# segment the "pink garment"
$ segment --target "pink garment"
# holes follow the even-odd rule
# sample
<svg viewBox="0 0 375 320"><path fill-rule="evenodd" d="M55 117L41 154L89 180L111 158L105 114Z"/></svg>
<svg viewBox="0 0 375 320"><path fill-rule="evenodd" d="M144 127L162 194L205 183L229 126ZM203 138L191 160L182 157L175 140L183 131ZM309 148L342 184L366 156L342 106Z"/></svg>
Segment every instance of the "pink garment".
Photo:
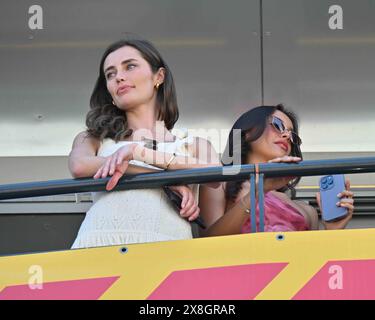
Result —
<svg viewBox="0 0 375 320"><path fill-rule="evenodd" d="M286 203L276 196L271 192L267 192L264 197L264 207L265 217L264 226L265 232L271 232L300 231L309 230L308 224L305 219L297 209L290 205ZM246 221L242 227L242 233L251 233L250 217ZM257 230L259 230L259 206L257 206L256 219L257 226Z"/></svg>

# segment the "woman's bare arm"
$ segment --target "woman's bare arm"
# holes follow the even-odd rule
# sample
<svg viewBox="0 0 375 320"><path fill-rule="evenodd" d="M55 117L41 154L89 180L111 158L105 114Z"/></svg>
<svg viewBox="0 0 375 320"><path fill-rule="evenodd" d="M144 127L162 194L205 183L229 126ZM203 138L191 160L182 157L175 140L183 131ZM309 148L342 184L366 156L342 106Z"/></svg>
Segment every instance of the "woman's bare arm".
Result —
<svg viewBox="0 0 375 320"><path fill-rule="evenodd" d="M72 149L69 155L69 169L71 173L74 178L93 177L98 170L106 161L107 157L97 156L97 152L99 148L100 144L99 140L88 136L87 132L80 132L75 138L73 142ZM129 165L127 172L127 174L150 173L155 172L159 170L147 168L134 165Z"/></svg>
<svg viewBox="0 0 375 320"><path fill-rule="evenodd" d="M80 132L75 138L73 142L72 149L69 155L69 169L71 173L74 178L92 177L95 173L104 163L106 159L105 157L100 157L96 156L100 144L99 140L88 136L87 132Z"/></svg>
<svg viewBox="0 0 375 320"><path fill-rule="evenodd" d="M250 207L250 199L241 199L225 213L227 202L225 195L224 188L220 187L215 189L204 186L202 186L200 191L199 204L201 211L201 215L207 225L207 229L200 232L202 236L216 236L227 235L240 234L242 227L249 215L246 211L246 208ZM244 196L248 198L250 197Z"/></svg>
<svg viewBox="0 0 375 320"><path fill-rule="evenodd" d="M318 214L315 208L308 204L303 201L298 200L289 200L294 202L302 212L308 222L310 230L318 230L319 228L319 219Z"/></svg>
<svg viewBox="0 0 375 320"><path fill-rule="evenodd" d="M201 168L215 166L221 166L220 160L218 155L212 146L211 143L204 139L195 137L193 145L188 145L189 156L181 156L154 150L139 146L134 148L133 156L134 160L142 161L148 164L153 165L162 169L176 170L183 169L188 169Z"/></svg>

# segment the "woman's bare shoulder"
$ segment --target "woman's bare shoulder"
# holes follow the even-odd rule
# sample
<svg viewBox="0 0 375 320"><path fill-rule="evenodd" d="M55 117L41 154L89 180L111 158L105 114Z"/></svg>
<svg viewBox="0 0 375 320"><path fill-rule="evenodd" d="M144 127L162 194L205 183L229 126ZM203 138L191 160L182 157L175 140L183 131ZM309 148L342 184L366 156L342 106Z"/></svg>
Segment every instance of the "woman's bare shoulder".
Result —
<svg viewBox="0 0 375 320"><path fill-rule="evenodd" d="M87 131L83 131L81 132L80 132L75 136L73 144L87 144L96 145L100 145L100 141L98 138L91 136Z"/></svg>
<svg viewBox="0 0 375 320"><path fill-rule="evenodd" d="M84 154L88 153L92 153L96 154L97 150L100 148L101 142L98 138L93 137L88 134L87 131L83 131L79 133L78 133L74 139L72 146L72 153L76 154L77 153L79 154L84 153Z"/></svg>

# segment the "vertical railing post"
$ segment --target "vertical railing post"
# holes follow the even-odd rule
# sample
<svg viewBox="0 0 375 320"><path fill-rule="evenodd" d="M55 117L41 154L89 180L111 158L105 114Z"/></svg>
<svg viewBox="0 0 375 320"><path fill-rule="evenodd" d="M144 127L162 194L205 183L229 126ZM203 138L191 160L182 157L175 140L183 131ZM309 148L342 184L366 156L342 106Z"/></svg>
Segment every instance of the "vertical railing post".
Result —
<svg viewBox="0 0 375 320"><path fill-rule="evenodd" d="M256 191L255 174L251 174L250 177L250 227L251 225L250 231L251 233L255 233L257 231L256 228Z"/></svg>
<svg viewBox="0 0 375 320"><path fill-rule="evenodd" d="M264 198L264 174L251 174L250 177L250 232L253 233L260 232L264 232L265 226L265 221ZM257 228L257 223L256 219L257 213L257 202L259 209L259 228Z"/></svg>
<svg viewBox="0 0 375 320"><path fill-rule="evenodd" d="M259 216L259 230L260 232L264 232L265 217L264 212L264 174L259 174L258 187L258 196Z"/></svg>

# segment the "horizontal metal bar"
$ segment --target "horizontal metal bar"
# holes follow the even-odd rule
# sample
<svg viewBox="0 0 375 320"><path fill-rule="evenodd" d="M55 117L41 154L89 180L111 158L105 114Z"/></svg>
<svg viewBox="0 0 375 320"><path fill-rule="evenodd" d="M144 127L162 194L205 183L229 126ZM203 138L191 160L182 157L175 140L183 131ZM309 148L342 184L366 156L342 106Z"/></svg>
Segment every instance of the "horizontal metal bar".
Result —
<svg viewBox="0 0 375 320"><path fill-rule="evenodd" d="M267 177L296 176L316 176L334 174L353 174L375 172L375 157L365 157L363 158L352 158L336 159L303 161L299 163L286 164L286 163L259 164L259 172L264 174Z"/></svg>
<svg viewBox="0 0 375 320"><path fill-rule="evenodd" d="M127 175L121 178L114 190L147 189L158 188L167 185L197 184L211 182L229 181L247 179L250 174L255 172L254 165L246 165L242 166L235 166L224 169L227 174L223 174L223 167L213 167L198 169L184 170L166 171L147 174ZM69 179L22 183L2 185L0 187L0 200L54 195L70 193L92 192L105 191L105 187L110 178L109 177L102 179L83 178L75 179Z"/></svg>
<svg viewBox="0 0 375 320"><path fill-rule="evenodd" d="M32 215L48 214L53 215L79 214L86 213L92 205L92 203L36 203L32 204L24 203L4 203L0 205L0 215L21 215L25 214Z"/></svg>
<svg viewBox="0 0 375 320"><path fill-rule="evenodd" d="M375 197L370 197L365 199L359 196L355 196L355 205L358 206L358 205L365 206L375 206ZM294 200L308 201L308 202L313 204L317 204L317 202L315 198L313 197L306 197L300 198L302 197L298 197Z"/></svg>
<svg viewBox="0 0 375 320"><path fill-rule="evenodd" d="M0 205L8 203L24 203L26 204L31 203L29 204L38 203L83 203L92 202L92 194L90 193L77 193L75 194L68 194L48 196L34 197L24 198L20 199L16 199L0 200Z"/></svg>
<svg viewBox="0 0 375 320"><path fill-rule="evenodd" d="M255 173L254 165L241 165L243 166L221 167L215 167L186 170L180 170L154 173L148 174L128 175L121 178L115 190L143 189L158 188L167 185L192 184L198 184L212 182L246 180L250 175ZM342 173L346 174L353 173L358 173L375 172L375 157L367 157L365 158L353 158L303 161L297 164L288 164L268 163L259 165L259 172L268 177L293 176L310 176ZM79 179L71 179L44 181L27 183L9 184L0 186L0 200L64 194L101 191L105 191L105 186L109 178L100 179L84 178Z"/></svg>

